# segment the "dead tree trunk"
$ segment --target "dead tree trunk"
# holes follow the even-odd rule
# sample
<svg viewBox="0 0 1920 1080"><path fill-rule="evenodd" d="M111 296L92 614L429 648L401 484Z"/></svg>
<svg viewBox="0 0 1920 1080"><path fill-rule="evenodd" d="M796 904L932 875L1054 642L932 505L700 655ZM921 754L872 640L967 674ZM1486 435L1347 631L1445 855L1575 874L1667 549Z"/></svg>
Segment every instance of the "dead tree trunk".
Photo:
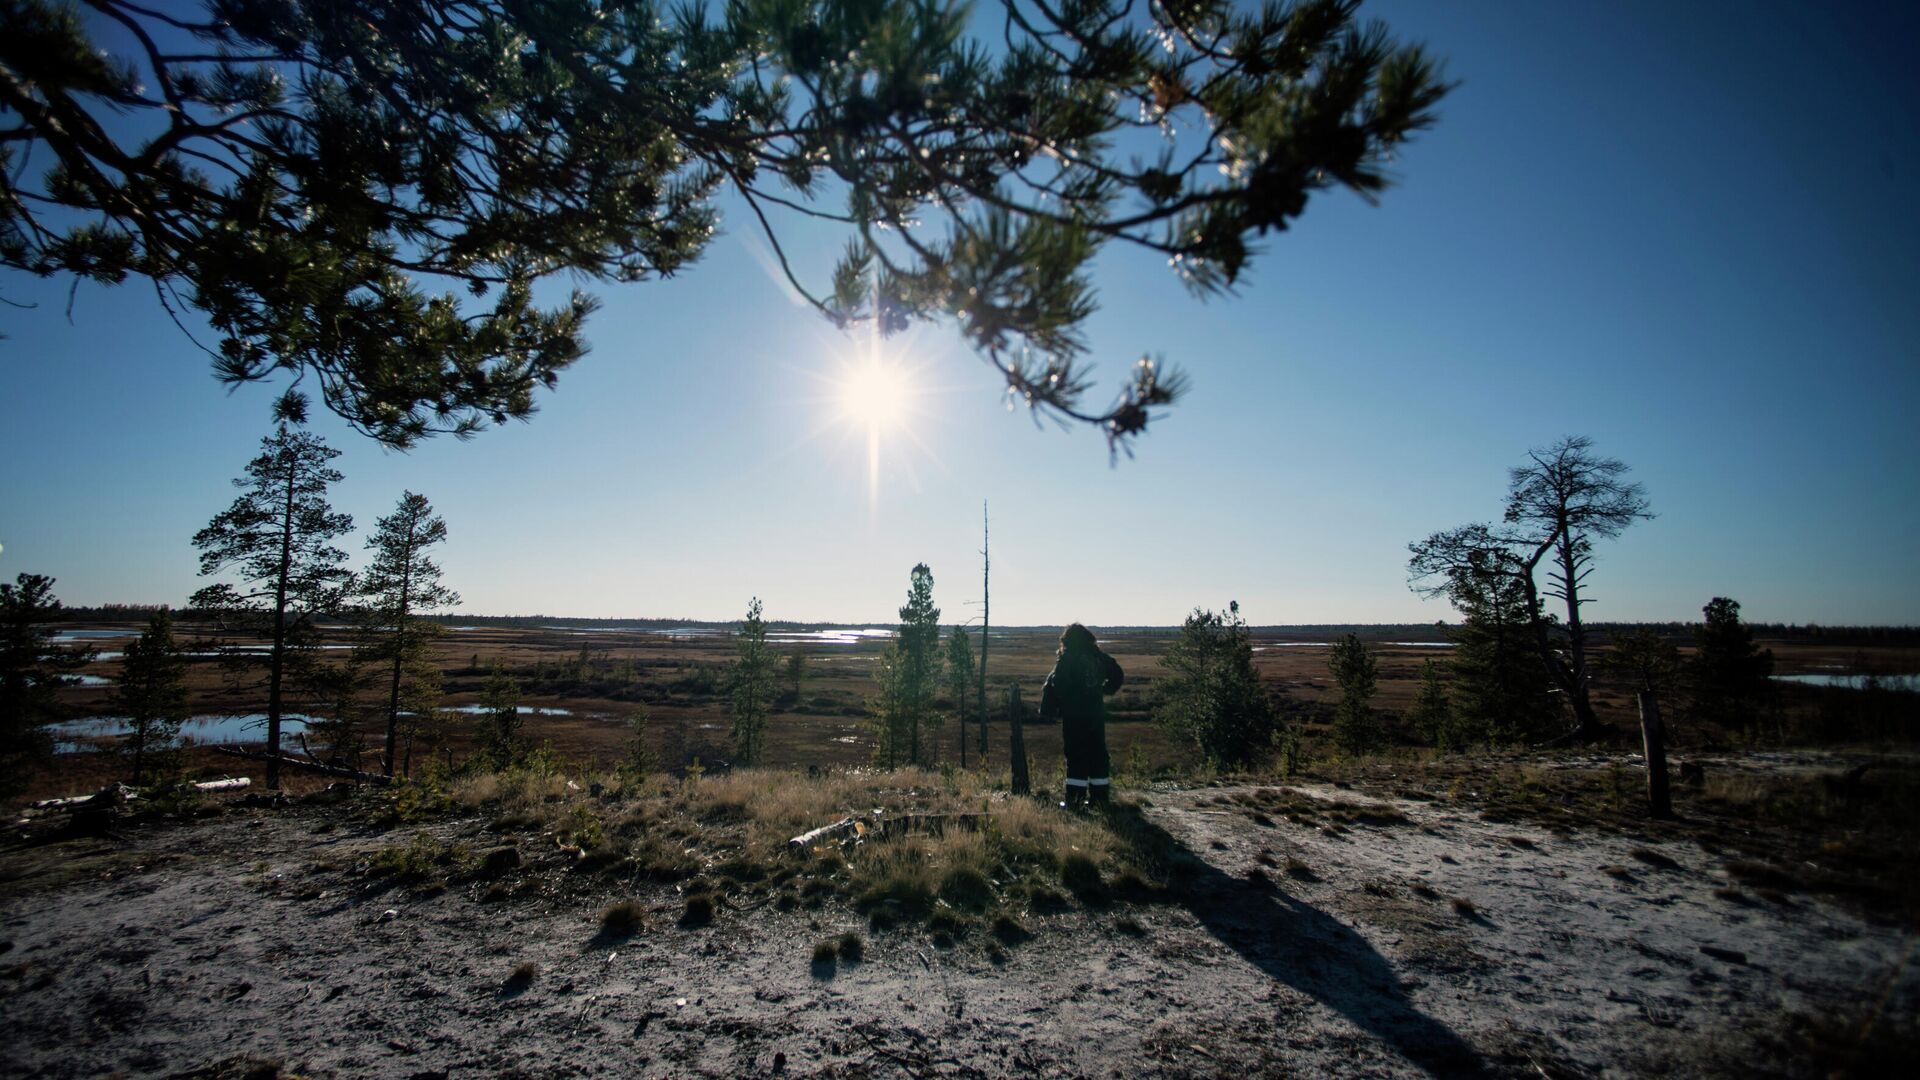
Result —
<svg viewBox="0 0 1920 1080"><path fill-rule="evenodd" d="M1031 791L1027 757L1024 745L1022 721L1023 708L1019 683L1015 682L1010 687L1008 693L1008 710L1010 730L1011 787L1014 795L1029 795Z"/></svg>
<svg viewBox="0 0 1920 1080"><path fill-rule="evenodd" d="M990 543L990 536L987 504L983 499L983 575L982 630L978 679L978 699L979 721L977 752L980 765L985 766L987 759L988 718L987 683L987 672L990 626Z"/></svg>
<svg viewBox="0 0 1920 1080"><path fill-rule="evenodd" d="M1642 691L1637 694L1648 776L1649 815L1655 819L1664 820L1673 818L1666 761L1663 726L1656 695L1650 691Z"/></svg>

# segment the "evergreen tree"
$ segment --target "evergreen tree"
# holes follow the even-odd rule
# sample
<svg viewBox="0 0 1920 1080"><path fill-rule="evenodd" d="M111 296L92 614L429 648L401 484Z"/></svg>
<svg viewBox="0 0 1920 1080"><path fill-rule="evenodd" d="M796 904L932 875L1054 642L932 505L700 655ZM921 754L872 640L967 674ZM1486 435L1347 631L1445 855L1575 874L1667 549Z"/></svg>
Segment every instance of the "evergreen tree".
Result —
<svg viewBox="0 0 1920 1080"><path fill-rule="evenodd" d="M1553 678L1539 656L1532 628L1535 609L1520 581L1509 575L1462 572L1450 588L1453 604L1465 617L1452 636L1456 648L1450 665L1455 736L1463 743L1482 740L1495 747L1533 740L1549 734L1558 710L1553 697Z"/></svg>
<svg viewBox="0 0 1920 1080"><path fill-rule="evenodd" d="M1170 646L1162 663L1169 674L1159 682L1155 717L1177 738L1192 745L1206 762L1221 769L1247 768L1263 760L1285 736L1283 722L1253 668L1250 634L1235 601L1224 614L1196 608L1184 621L1179 638Z"/></svg>
<svg viewBox="0 0 1920 1080"><path fill-rule="evenodd" d="M761 602L754 596L736 635L736 658L728 673L729 706L733 721L731 734L736 762L743 765L758 764L764 748L765 734L775 690L777 660L766 644Z"/></svg>
<svg viewBox="0 0 1920 1080"><path fill-rule="evenodd" d="M59 687L73 684L69 674L90 662L95 655L92 649L63 647L55 643L55 623L61 618L62 606L52 593L53 579L43 575L20 573L13 584L0 583L0 796L13 795L24 787L27 768L49 760L54 744L45 727L61 715L55 692Z"/></svg>
<svg viewBox="0 0 1920 1080"><path fill-rule="evenodd" d="M527 747L521 735L522 719L518 708L520 688L517 682L498 662L490 670L481 701L482 711L475 721L478 758L490 769L500 770L512 767L524 759Z"/></svg>
<svg viewBox="0 0 1920 1080"><path fill-rule="evenodd" d="M966 727L967 699L971 691L975 673L975 663L968 633L961 627L955 627L949 632L946 656L946 677L948 689L953 699L955 721L959 735L960 756L962 765L966 763Z"/></svg>
<svg viewBox="0 0 1920 1080"><path fill-rule="evenodd" d="M200 552L200 575L235 574L242 584L218 583L195 592L192 604L267 633L271 644L264 658L268 681L268 743L267 788L278 789L280 736L289 676L300 677L311 664L312 619L340 608L350 575L343 567L347 555L331 543L351 530L351 516L333 511L326 500L327 487L343 477L327 463L340 454L317 436L296 428L305 418L305 401L298 395L288 394L276 405L277 431L262 441L262 451L233 483L244 493L193 537L193 544ZM230 653L229 661L248 664L257 659L250 654Z"/></svg>
<svg viewBox="0 0 1920 1080"><path fill-rule="evenodd" d="M1703 622L1694 629L1695 652L1686 674L1694 716L1730 728L1751 733L1770 685L1774 662L1772 651L1758 648L1750 628L1741 622L1739 602L1716 596L1703 609Z"/></svg>
<svg viewBox="0 0 1920 1080"><path fill-rule="evenodd" d="M1342 690L1342 698L1336 710L1335 735L1342 748L1350 754L1365 753L1378 747L1383 738L1370 702L1377 689L1377 662L1357 635L1350 633L1334 643L1329 653L1328 670Z"/></svg>
<svg viewBox="0 0 1920 1080"><path fill-rule="evenodd" d="M788 690L793 700L797 704L801 697L807 672L808 661L806 653L796 652L787 656L784 666L783 676L788 685Z"/></svg>
<svg viewBox="0 0 1920 1080"><path fill-rule="evenodd" d="M1653 517L1643 488L1624 479L1630 469L1621 461L1595 455L1591 438L1576 435L1528 452L1529 464L1511 469L1504 521L1498 526L1477 523L1433 534L1410 546L1409 570L1415 590L1427 595L1450 594L1460 576L1502 576L1524 594L1532 643L1573 716L1573 738L1595 739L1598 724L1590 699L1591 667L1582 607L1593 600L1587 591L1596 540L1614 538L1635 522ZM1543 600L1556 599L1564 605L1564 621L1547 615Z"/></svg>
<svg viewBox="0 0 1920 1080"><path fill-rule="evenodd" d="M203 11L122 0L13 0L0 8L0 266L111 283L142 276L204 314L218 336L216 374L228 384L311 372L336 413L391 445L525 417L584 349L584 323L597 301L580 291L553 310L535 305L536 284L562 274L623 283L669 276L691 265L718 233L717 198L729 187L797 290L838 327L872 319L886 332L947 315L1029 406L1094 425L1116 443L1141 431L1178 385L1146 360L1109 410L1084 410L1083 323L1095 309L1091 262L1107 240L1142 248L1202 293L1230 290L1263 236L1286 230L1317 192L1340 188L1376 199L1403 144L1430 123L1447 86L1429 55L1357 16L1354 2L1249 5L1217 0L1146 4L1004 2L985 40L969 34L972 5L881 0L743 0L727 3L514 3L485 0L210 0ZM849 248L828 282L803 283L791 268L776 221L840 229ZM1134 131L1157 131L1165 145L1142 156Z"/></svg>
<svg viewBox="0 0 1920 1080"><path fill-rule="evenodd" d="M429 648L442 631L440 624L419 615L460 604L458 595L440 583L440 570L428 550L446 540L448 530L425 496L405 491L393 513L381 518L365 544L374 557L357 584L358 616L362 630L361 654L386 673L384 775L393 776L402 713L416 721L408 726L413 729L438 706L438 671L428 660Z"/></svg>
<svg viewBox="0 0 1920 1080"><path fill-rule="evenodd" d="M934 704L940 674L939 631L940 610L932 604L933 575L926 564L918 564L911 569L908 602L899 609L901 625L881 656L877 674L881 687L875 756L891 769L903 758L911 764L926 764L932 744L931 730L939 726Z"/></svg>
<svg viewBox="0 0 1920 1080"><path fill-rule="evenodd" d="M142 634L125 649L120 681L112 696L113 708L128 717L129 732L123 748L131 761L131 782L137 786L146 780L148 762L170 750L189 714L189 698L184 682L186 662L174 639L170 614L164 610L154 614Z"/></svg>
<svg viewBox="0 0 1920 1080"><path fill-rule="evenodd" d="M1600 665L1606 672L1627 683L1634 692L1652 692L1664 698L1669 696L1678 683L1683 667L1679 651L1673 643L1647 628L1638 628L1615 636Z"/></svg>
<svg viewBox="0 0 1920 1080"><path fill-rule="evenodd" d="M1419 688L1412 706L1406 716L1408 727L1431 745L1443 751L1458 750L1464 745L1453 719L1446 688L1441 679L1440 667L1432 658L1422 662Z"/></svg>

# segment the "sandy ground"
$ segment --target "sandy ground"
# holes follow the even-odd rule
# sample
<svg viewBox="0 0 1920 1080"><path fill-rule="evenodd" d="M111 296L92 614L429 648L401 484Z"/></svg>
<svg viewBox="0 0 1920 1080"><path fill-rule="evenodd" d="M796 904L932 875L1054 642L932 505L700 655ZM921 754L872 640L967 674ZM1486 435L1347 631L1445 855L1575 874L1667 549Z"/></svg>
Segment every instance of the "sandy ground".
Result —
<svg viewBox="0 0 1920 1080"><path fill-rule="evenodd" d="M680 929L672 886L651 886L652 924L628 939L597 934L596 905L562 897L483 904L471 887L425 897L369 881L358 864L414 830L381 833L321 808L240 811L197 824L133 826L115 838L0 851L9 884L0 905L0 1074L13 1076L174 1075L252 1054L303 1074L349 1076L701 1076L1126 1077L1247 1075L1528 1076L1694 1075L1738 1066L1747 1076L1804 1074L1802 1062L1754 1057L1756 1040L1789 1013L1830 1007L1914 1014L1920 982L1908 966L1912 935L1803 896L1781 904L1715 896L1728 883L1715 858L1696 847L1490 823L1435 803L1395 802L1409 821L1330 832L1229 804L1244 788L1151 791L1143 816L1195 859L1189 886L1170 902L1023 915L1030 938L1001 947L983 929L942 950L922 930L870 931L852 910L725 909L710 927ZM812 964L814 944L851 929L867 940L861 963ZM435 835L489 844L477 818L432 825ZM529 986L509 984L508 974L526 960L540 965ZM1347 799L1352 793L1303 784L1314 798Z"/></svg>

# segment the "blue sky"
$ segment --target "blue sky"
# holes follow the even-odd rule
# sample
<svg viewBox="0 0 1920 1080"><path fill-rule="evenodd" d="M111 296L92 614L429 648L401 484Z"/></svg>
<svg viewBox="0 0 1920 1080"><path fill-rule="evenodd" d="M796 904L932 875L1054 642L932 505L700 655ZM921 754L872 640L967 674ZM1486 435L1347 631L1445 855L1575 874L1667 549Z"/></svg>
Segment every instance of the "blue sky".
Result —
<svg viewBox="0 0 1920 1080"><path fill-rule="evenodd" d="M887 437L877 494L868 492L864 437L837 422L826 382L858 345L787 299L741 213L698 265L669 283L593 287L606 304L588 327L593 347L528 423L389 453L322 414L313 426L346 452L334 503L367 528L408 489L429 495L449 523L445 578L476 612L735 618L755 594L774 618L884 622L904 598L910 566L928 561L949 621L977 613L981 500L992 502L996 623L1164 624L1235 599L1254 623L1430 621L1453 613L1406 590L1406 545L1434 530L1497 515L1508 469L1531 447L1578 433L1630 464L1660 516L1601 546L1589 619L1689 619L1712 595L1734 596L1753 620L1920 624L1920 200L1920 84L1902 50L1920 37L1912 7L1761 5L1372 3L1364 10L1440 53L1461 85L1400 164L1401 182L1376 208L1337 192L1317 199L1294 231L1270 238L1236 299L1196 302L1151 254L1113 247L1102 256L1090 343L1108 387L1144 351L1190 371L1194 390L1115 468L1095 432L1041 428L1003 406L994 374L942 326L896 342L922 388L911 438ZM4 275L0 295L38 307L0 313L0 574L52 573L66 602L180 602L198 583L190 535L233 498L230 484L266 432L271 386L226 393L145 287L79 287L67 318L68 284Z"/></svg>

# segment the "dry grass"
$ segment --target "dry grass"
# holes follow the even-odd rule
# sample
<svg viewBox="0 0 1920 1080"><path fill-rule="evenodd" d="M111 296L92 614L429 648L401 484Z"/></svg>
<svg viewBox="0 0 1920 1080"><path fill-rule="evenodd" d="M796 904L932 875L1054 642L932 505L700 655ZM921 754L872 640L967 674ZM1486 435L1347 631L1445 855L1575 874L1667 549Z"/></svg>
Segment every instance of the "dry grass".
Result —
<svg viewBox="0 0 1920 1080"><path fill-rule="evenodd" d="M517 993L529 987L537 977L540 969L538 963L531 961L524 961L516 966L503 982L502 990L509 993Z"/></svg>
<svg viewBox="0 0 1920 1080"><path fill-rule="evenodd" d="M608 906L600 912L599 921L603 933L613 936L631 936L643 929L645 921L645 907L636 900L626 900Z"/></svg>

